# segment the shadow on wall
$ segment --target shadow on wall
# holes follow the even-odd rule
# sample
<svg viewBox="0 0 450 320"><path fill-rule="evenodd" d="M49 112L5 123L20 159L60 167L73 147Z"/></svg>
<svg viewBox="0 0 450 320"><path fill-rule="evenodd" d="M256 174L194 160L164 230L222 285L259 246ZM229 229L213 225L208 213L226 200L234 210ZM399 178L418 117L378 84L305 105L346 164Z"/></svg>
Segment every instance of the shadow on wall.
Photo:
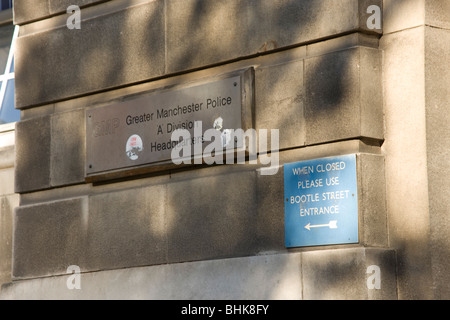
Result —
<svg viewBox="0 0 450 320"><path fill-rule="evenodd" d="M317 16L319 1L299 1L291 0L275 5L270 0L241 2L213 1L166 1L167 10L177 11L177 17L186 23L172 26L164 19L164 1L157 1L82 22L82 30L69 30L64 27L53 30L50 35L19 39L16 72L18 99L17 105L28 106L116 88L179 72L259 54L266 49L276 49L301 41L303 32L309 29L314 19L323 19ZM267 250L259 242L263 237L254 229L249 233L249 228L259 216L261 207L256 203L265 196L257 193L257 174L253 171L215 176L173 182L165 186L154 186L142 190L153 193L153 187L159 189L158 197L144 198L164 205L149 208L146 204L138 205L129 200L130 209L108 196L92 196L89 201L89 211L95 200L95 212L89 212L86 228L104 228L105 234L92 236L97 230L90 229L91 238L81 240L89 246L102 245L101 255L120 258L110 262L109 268L129 267L129 259L125 261L123 257L134 259L136 266L158 263L251 255ZM278 108L295 105L291 110L295 116L311 119L326 117L338 117L354 87L349 72L351 59L340 53L310 59L310 64L302 66L306 87L299 84L297 97L282 106L273 105L273 112L278 114ZM283 214L279 206L271 206L271 212L264 215L278 218L270 220L276 230L284 230ZM91 254L93 261L85 261L92 267L88 271L104 268L102 259L94 259L93 250L79 251L88 258ZM281 72L271 79L274 96L286 80ZM288 121L292 114L284 113L278 119L279 126ZM110 209L116 219L106 219L105 207ZM300 12L311 12L306 20L297 18ZM148 253L150 239L152 248L158 251L158 257ZM345 274L335 280L346 282L351 275ZM129 199L135 198L134 190L127 192ZM33 69L24 69L21 65L34 65ZM280 241L277 250L284 250L284 244ZM98 214L96 224L90 225L94 216ZM277 33L286 26L290 27L287 32ZM335 272L333 265L323 272ZM306 99L304 90L312 95ZM123 238L122 229L129 236ZM54 271L64 274L66 269ZM206 200L205 195L216 195ZM166 37L160 37L167 30ZM277 248L271 244L270 250ZM68 266L74 261L67 261Z"/></svg>

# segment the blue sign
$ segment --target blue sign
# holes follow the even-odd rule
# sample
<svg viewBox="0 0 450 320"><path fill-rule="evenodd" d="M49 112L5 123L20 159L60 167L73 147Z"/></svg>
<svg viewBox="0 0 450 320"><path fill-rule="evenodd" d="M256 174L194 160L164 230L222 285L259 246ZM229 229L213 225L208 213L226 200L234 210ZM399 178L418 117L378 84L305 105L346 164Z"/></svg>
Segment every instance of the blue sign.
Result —
<svg viewBox="0 0 450 320"><path fill-rule="evenodd" d="M284 168L285 220L285 247L293 247L354 243L358 243L358 210L357 189L356 154L324 158L285 164Z"/></svg>

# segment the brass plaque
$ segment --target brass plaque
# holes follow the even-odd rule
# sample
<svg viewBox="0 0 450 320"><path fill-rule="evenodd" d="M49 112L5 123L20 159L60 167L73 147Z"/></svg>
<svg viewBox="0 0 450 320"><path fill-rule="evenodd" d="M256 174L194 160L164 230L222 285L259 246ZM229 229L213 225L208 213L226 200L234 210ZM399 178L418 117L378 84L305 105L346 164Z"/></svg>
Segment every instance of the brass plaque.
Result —
<svg viewBox="0 0 450 320"><path fill-rule="evenodd" d="M199 123L202 131L213 128L218 130L225 129L245 129L252 128L253 91L253 68L193 83L155 90L127 100L109 105L91 108L86 110L86 179L90 180L114 178L174 167L171 156L172 151L176 144L172 139L172 133L177 129L186 129L192 136L192 157L198 156L198 144L194 149L195 143L202 143L202 150L208 142L202 141L202 136L195 138L195 134L199 133Z"/></svg>

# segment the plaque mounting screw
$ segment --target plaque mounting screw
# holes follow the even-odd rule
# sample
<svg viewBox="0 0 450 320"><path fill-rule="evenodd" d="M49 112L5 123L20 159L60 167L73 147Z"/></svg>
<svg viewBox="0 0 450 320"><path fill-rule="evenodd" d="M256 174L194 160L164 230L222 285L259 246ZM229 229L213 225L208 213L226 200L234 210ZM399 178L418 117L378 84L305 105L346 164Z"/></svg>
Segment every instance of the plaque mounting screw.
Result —
<svg viewBox="0 0 450 320"><path fill-rule="evenodd" d="M237 82L235 82L232 84L236 87L237 86Z"/></svg>
<svg viewBox="0 0 450 320"><path fill-rule="evenodd" d="M90 163L89 168L92 168L92 164L91 165Z"/></svg>

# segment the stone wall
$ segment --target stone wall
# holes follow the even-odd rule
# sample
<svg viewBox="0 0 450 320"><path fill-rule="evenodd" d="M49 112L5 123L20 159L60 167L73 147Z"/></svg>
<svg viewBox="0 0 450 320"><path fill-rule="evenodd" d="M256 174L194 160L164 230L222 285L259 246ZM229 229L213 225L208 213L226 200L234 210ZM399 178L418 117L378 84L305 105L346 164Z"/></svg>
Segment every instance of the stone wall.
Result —
<svg viewBox="0 0 450 320"><path fill-rule="evenodd" d="M449 297L448 273L441 271L443 266L448 264L450 243L442 228L448 228L449 201L445 200L450 189L446 178L449 172L448 149L448 134L443 133L446 129L446 124L449 93L448 59L443 52L448 51L448 43L450 20L450 4L446 1L384 1L384 32L380 42L380 47L384 52L384 70L383 74L386 133L382 149L386 157L386 174L389 239L391 247L397 248L398 260L398 290L400 299L429 299Z"/></svg>
<svg viewBox="0 0 450 320"><path fill-rule="evenodd" d="M15 22L21 26L16 55L16 106L22 110L22 119L16 126L15 191L20 194L20 207L15 210L12 282L4 287L3 298L193 298L241 298L239 292L256 292L254 298L309 299L379 299L447 297L448 286L437 284L448 277L442 273L448 239L440 222L447 219L448 200L441 202L450 188L434 190L431 181L441 180L445 154L433 137L444 134L446 87L436 80L447 76L438 66L446 62L439 39L448 35L448 17L442 15L445 5L439 2L363 0L210 1L192 0L43 1L36 11L27 0L15 0ZM254 69L254 129L279 129L279 171L274 175L261 175L262 165L241 164L191 167L97 182L86 181L86 134L85 111L163 88L250 68ZM284 201L283 164L302 160L357 153L359 244L287 249L284 245ZM72 264L80 267L84 286L81 291L66 288L67 268ZM68 29L66 9L71 3L81 6L81 29ZM367 268L372 265L381 267L381 289L367 285ZM382 29L369 28L373 12L366 10L373 4L383 11ZM167 280L160 294L146 289L161 286L160 277L147 277L154 272ZM279 275L269 279L267 287L259 287L275 269ZM246 266L262 265L255 275ZM228 280L223 292L213 288ZM403 13L411 10L415 15L409 19Z"/></svg>
<svg viewBox="0 0 450 320"><path fill-rule="evenodd" d="M14 124L6 124L0 126L0 285L6 283L11 282L12 276L12 259L13 227L13 220L14 208L18 206L19 202L19 195L14 193L14 171L15 143Z"/></svg>

